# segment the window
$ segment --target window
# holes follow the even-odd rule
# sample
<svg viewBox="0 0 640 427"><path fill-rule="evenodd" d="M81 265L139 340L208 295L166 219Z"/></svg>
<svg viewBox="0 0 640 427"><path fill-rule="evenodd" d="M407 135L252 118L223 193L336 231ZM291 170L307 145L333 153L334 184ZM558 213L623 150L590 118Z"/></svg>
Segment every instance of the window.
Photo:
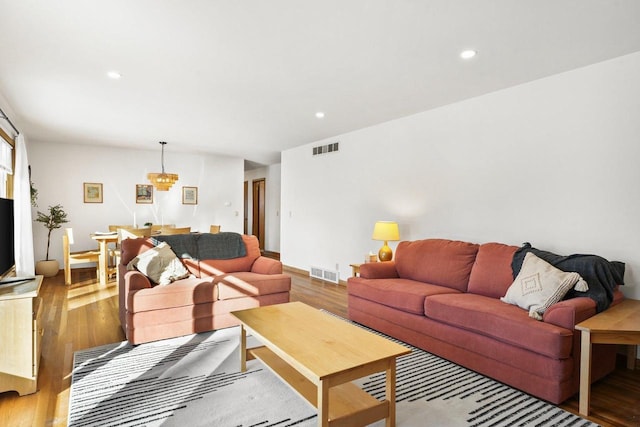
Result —
<svg viewBox="0 0 640 427"><path fill-rule="evenodd" d="M9 176L13 174L12 159L12 153L13 147L8 142L3 139L0 139L0 197L4 197L6 198L10 195L9 188L10 183Z"/></svg>

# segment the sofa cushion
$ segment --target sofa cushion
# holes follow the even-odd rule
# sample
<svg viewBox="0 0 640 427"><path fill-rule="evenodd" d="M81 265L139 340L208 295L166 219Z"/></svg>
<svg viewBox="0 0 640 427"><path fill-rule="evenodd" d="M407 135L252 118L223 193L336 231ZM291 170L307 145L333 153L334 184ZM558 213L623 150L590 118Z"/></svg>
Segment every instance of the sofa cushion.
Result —
<svg viewBox="0 0 640 427"><path fill-rule="evenodd" d="M490 297L497 298L504 296L508 288L513 282L513 272L511 266L514 254L518 250L518 246L512 246L499 243L485 243L480 246L475 259L471 272L467 291L473 293Z"/></svg>
<svg viewBox="0 0 640 427"><path fill-rule="evenodd" d="M169 244L178 257L182 259L187 259L198 260L197 234L176 234L174 235L160 235L152 237L151 240L155 245L159 245L162 242Z"/></svg>
<svg viewBox="0 0 640 427"><path fill-rule="evenodd" d="M453 293L458 294L457 290L447 287L440 286L407 279L368 279L360 277L349 278L348 285L348 293L355 296L413 314L424 315L424 301L427 296L441 294L445 293L449 294Z"/></svg>
<svg viewBox="0 0 640 427"><path fill-rule="evenodd" d="M537 321L529 317L527 313L516 306L504 303L497 299L469 293L463 294L445 294L429 296L425 301L425 313L428 318L454 326L466 329L536 353L541 353L552 358L561 359L570 357L573 338L573 331L554 325Z"/></svg>
<svg viewBox="0 0 640 427"><path fill-rule="evenodd" d="M152 241L148 238L141 237L137 238L126 239L122 240L121 245L120 260L122 264L127 265L130 261L141 253L150 249L155 246Z"/></svg>
<svg viewBox="0 0 640 427"><path fill-rule="evenodd" d="M211 233L203 233L197 235L198 258L201 260L208 259L227 259L240 258L247 255L246 247L241 235L237 233L227 232L213 234Z"/></svg>
<svg viewBox="0 0 640 427"><path fill-rule="evenodd" d="M451 288L466 292L470 275L479 245L466 242L441 239L427 239L412 242L406 241L400 242L396 250L395 264L399 277Z"/></svg>
<svg viewBox="0 0 640 427"><path fill-rule="evenodd" d="M218 300L224 300L252 296L266 295L290 291L291 283L291 279L289 275L283 274L271 274L267 275L251 272L235 272L237 273L226 274L217 276L213 279L218 288Z"/></svg>
<svg viewBox="0 0 640 427"><path fill-rule="evenodd" d="M209 276L216 276L222 274L243 271L251 271L254 262L261 254L257 237L252 235L242 235L242 239L245 245L246 255L242 257L230 259L201 259L199 263L202 277Z"/></svg>
<svg viewBox="0 0 640 427"><path fill-rule="evenodd" d="M563 272L530 252L525 257L521 270L508 290L505 296L500 299L504 302L517 305L528 311L531 317L542 320L542 316L548 307L562 299L570 289L580 281L585 287L586 285L578 273L572 272Z"/></svg>
<svg viewBox="0 0 640 427"><path fill-rule="evenodd" d="M197 304L217 301L218 297L217 287L211 278L207 279L195 278L180 279L169 286L159 286L139 290L131 292L127 295L127 312L136 312L154 310L162 310L174 307L191 306Z"/></svg>
<svg viewBox="0 0 640 427"><path fill-rule="evenodd" d="M159 245L141 253L130 261L127 265L127 270L132 270L136 269L147 276L152 281L160 285L167 285L176 280L188 277L190 273L181 262L171 248L166 242L161 242Z"/></svg>

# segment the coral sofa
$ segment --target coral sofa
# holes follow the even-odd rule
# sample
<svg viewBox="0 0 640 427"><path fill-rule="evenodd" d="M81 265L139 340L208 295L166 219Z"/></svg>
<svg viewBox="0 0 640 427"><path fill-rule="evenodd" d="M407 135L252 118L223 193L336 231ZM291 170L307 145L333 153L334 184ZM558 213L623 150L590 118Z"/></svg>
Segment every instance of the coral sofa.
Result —
<svg viewBox="0 0 640 427"><path fill-rule="evenodd" d="M501 300L514 281L512 264L521 248L497 243L478 244L440 239L399 243L394 261L362 264L359 276L348 279L348 312L351 319L555 404L560 403L577 392L579 384L580 334L573 329L575 325L596 313L596 302L587 296L565 299L550 306L539 321L531 317L527 311ZM593 381L599 379L615 368L615 346L594 345L593 350ZM623 297L616 285L611 293L611 305L620 301Z"/></svg>
<svg viewBox="0 0 640 427"><path fill-rule="evenodd" d="M121 242L121 255L119 267L119 309L120 321L128 341L135 344L228 327L239 324L237 319L229 314L231 311L288 302L291 280L290 276L282 273L282 265L279 261L261 256L258 241L255 236L226 233L215 234L205 233L159 236L146 238L126 239ZM190 277L177 279L164 286L152 282L148 276L130 266L131 261L143 257L145 252L161 246L161 242L166 242L178 256L180 267L188 270Z"/></svg>

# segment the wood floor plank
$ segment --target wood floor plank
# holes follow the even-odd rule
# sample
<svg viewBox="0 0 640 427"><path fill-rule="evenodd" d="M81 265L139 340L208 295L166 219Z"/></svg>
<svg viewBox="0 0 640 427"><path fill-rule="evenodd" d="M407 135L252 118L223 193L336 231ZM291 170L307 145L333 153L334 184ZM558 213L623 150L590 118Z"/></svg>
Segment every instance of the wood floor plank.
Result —
<svg viewBox="0 0 640 427"><path fill-rule="evenodd" d="M42 342L42 355L38 392L32 395L20 397L14 392L0 393L0 424L11 426L66 426L73 355L74 351L125 340L124 335L119 324L117 286L113 280L103 288L96 282L94 269L73 269L73 285L65 287L63 274L45 279L41 290L44 304L43 320L45 331ZM590 419L604 427L617 427L640 426L640 370L636 363L636 370L626 370L625 359L621 356L616 371L592 386L592 403ZM287 270L292 277L291 300L304 302L315 307L325 309L343 317L347 318L347 294L345 286L310 278L296 270ZM561 405L562 409L578 414L578 398L574 396Z"/></svg>

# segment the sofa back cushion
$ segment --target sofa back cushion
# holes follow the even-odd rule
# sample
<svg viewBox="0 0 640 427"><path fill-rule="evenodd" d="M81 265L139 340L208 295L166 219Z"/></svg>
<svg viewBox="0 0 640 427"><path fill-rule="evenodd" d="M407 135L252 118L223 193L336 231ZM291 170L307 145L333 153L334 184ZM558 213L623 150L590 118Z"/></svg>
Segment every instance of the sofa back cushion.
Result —
<svg viewBox="0 0 640 427"><path fill-rule="evenodd" d="M425 240L400 242L396 250L395 259L396 269L400 278L410 279L451 288L466 292L469 278L479 245L466 242L441 239L427 239Z"/></svg>
<svg viewBox="0 0 640 427"><path fill-rule="evenodd" d="M485 243L480 246L469 279L468 292L495 298L503 297L514 280L511 264L515 253L518 247L497 243Z"/></svg>
<svg viewBox="0 0 640 427"><path fill-rule="evenodd" d="M139 237L141 238L137 238L123 239L121 242L121 258L120 260L121 264L128 265L130 261L140 254L156 246L152 242L149 238Z"/></svg>
<svg viewBox="0 0 640 427"><path fill-rule="evenodd" d="M187 252L193 252L197 254L197 249L185 251L184 247L190 248L192 239L195 243L195 235L175 235L162 237L182 237L184 245L183 249L178 251L183 263L191 273L198 277L213 276L221 274L242 271L251 271L254 262L261 254L257 237L252 235L242 235L242 239L246 255L241 257L229 259L224 259L198 260L197 255L190 257L185 256ZM126 265L139 254L149 249L154 247L158 240L151 238L139 238L137 239L126 239L122 241L122 245L121 262ZM179 243L172 240L169 244L173 243L180 247Z"/></svg>
<svg viewBox="0 0 640 427"><path fill-rule="evenodd" d="M242 239L245 245L246 255L242 257L227 259L201 259L199 263L201 276L214 276L222 274L243 271L251 271L254 262L261 254L257 237L252 235L242 235Z"/></svg>

